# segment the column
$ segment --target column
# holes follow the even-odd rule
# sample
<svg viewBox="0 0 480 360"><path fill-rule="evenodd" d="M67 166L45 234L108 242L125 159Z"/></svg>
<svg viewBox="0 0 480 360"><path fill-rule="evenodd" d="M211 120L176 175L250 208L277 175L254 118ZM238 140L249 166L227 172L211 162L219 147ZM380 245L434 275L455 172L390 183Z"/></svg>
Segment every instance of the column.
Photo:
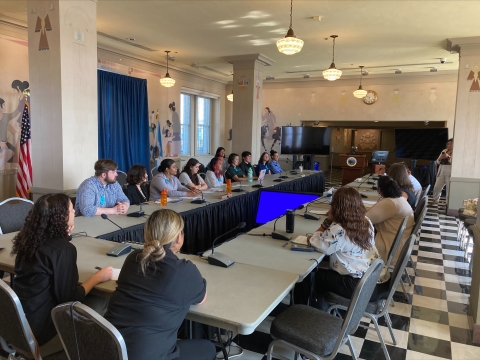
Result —
<svg viewBox="0 0 480 360"><path fill-rule="evenodd" d="M275 61L261 54L249 54L245 55L224 57L223 59L233 65L234 76L233 77L233 90L234 98L233 102L232 139L232 151L240 155L243 151L247 150L252 152L252 161L256 162L262 152L265 151L261 144L261 136L262 118L263 110L262 106L263 72L263 67L272 65Z"/></svg>
<svg viewBox="0 0 480 360"><path fill-rule="evenodd" d="M27 0L29 63L31 98L31 111L33 186L32 191L34 199L47 192L74 192L82 181L94 173L93 166L98 157L97 98L97 35L96 22L97 0L67 0L45 1Z"/></svg>
<svg viewBox="0 0 480 360"><path fill-rule="evenodd" d="M449 212L460 208L464 199L479 197L480 179L480 46L480 36L476 37L448 39L447 50L459 52L460 56L454 132L454 146L451 182L449 200ZM474 343L480 343L480 222L478 215L474 233L474 250L472 257L473 264L470 297L469 301L473 318L473 339Z"/></svg>

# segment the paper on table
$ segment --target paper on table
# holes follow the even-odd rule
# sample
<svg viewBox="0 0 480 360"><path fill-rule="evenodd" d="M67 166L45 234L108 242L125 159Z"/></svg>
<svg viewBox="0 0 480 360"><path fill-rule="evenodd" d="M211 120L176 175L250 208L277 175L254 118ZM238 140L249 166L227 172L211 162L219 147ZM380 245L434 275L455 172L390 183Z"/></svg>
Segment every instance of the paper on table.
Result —
<svg viewBox="0 0 480 360"><path fill-rule="evenodd" d="M307 237L305 236L300 235L296 238L290 241L293 242L291 243L302 245L308 245L307 241Z"/></svg>
<svg viewBox="0 0 480 360"><path fill-rule="evenodd" d="M214 188L203 191L204 194L210 194L218 192L224 191L224 189L220 187L221 188Z"/></svg>
<svg viewBox="0 0 480 360"><path fill-rule="evenodd" d="M309 210L309 212L314 214L321 215L326 215L326 214L328 210L329 209L324 209L326 210Z"/></svg>
<svg viewBox="0 0 480 360"><path fill-rule="evenodd" d="M118 280L118 279L120 272L121 269L115 268L113 268L112 276L112 280L114 280L114 281Z"/></svg>
<svg viewBox="0 0 480 360"><path fill-rule="evenodd" d="M167 203L177 203L183 201L182 198L167 198ZM153 203L157 204L160 204L160 200L157 200Z"/></svg>
<svg viewBox="0 0 480 360"><path fill-rule="evenodd" d="M194 200L202 199L201 198L201 196L197 196L195 197L181 197L181 199Z"/></svg>

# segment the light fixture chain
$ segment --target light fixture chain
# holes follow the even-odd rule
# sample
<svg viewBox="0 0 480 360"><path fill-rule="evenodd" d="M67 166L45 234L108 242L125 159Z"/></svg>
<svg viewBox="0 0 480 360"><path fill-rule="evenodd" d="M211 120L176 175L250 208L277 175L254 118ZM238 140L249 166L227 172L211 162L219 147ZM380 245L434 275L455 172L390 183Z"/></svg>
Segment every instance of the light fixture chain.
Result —
<svg viewBox="0 0 480 360"><path fill-rule="evenodd" d="M361 87L363 73L362 72L362 68L364 67L360 66L361 75L360 80L360 85Z"/></svg>
<svg viewBox="0 0 480 360"><path fill-rule="evenodd" d="M332 63L334 63L334 59L335 45L335 36L333 39L333 50Z"/></svg>
<svg viewBox="0 0 480 360"><path fill-rule="evenodd" d="M292 21L293 5L293 0L291 0L291 4L290 15L290 29L292 29Z"/></svg>

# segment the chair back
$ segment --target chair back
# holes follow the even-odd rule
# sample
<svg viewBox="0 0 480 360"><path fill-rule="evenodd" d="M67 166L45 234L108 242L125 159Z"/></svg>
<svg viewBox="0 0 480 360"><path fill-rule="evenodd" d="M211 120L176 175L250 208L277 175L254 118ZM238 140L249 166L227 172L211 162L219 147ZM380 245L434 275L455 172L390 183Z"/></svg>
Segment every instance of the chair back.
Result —
<svg viewBox="0 0 480 360"><path fill-rule="evenodd" d="M33 202L29 200L17 197L13 197L0 202L0 235L13 232L18 231L23 227L26 217L33 206Z"/></svg>
<svg viewBox="0 0 480 360"><path fill-rule="evenodd" d="M23 310L23 308L17 295L3 280L0 280L0 308L2 309L0 312L0 337L26 355L34 354L33 355L36 360L41 359L38 345L29 325Z"/></svg>
<svg viewBox="0 0 480 360"><path fill-rule="evenodd" d="M154 179L152 178L154 177L159 173L158 168L159 167L154 167L153 169L152 167L151 174L151 178L150 180Z"/></svg>
<svg viewBox="0 0 480 360"><path fill-rule="evenodd" d="M127 174L125 172L117 170L117 175L118 173L117 179L116 179L118 183L122 186L127 184Z"/></svg>
<svg viewBox="0 0 480 360"><path fill-rule="evenodd" d="M408 221L408 217L407 215L400 225L398 229L391 248L389 253L386 265L387 269L390 266L396 252L404 233Z"/></svg>
<svg viewBox="0 0 480 360"><path fill-rule="evenodd" d="M420 200L417 206L414 211L414 219L416 223L418 219L424 208L427 206L428 200L427 196L423 196Z"/></svg>
<svg viewBox="0 0 480 360"><path fill-rule="evenodd" d="M345 337L355 332L368 305L373 292L375 288L384 264L381 259L375 259L372 263L362 277L357 286L353 294L350 305L349 305L342 328L334 349L337 349L342 345Z"/></svg>
<svg viewBox="0 0 480 360"><path fill-rule="evenodd" d="M150 198L150 185L151 187L150 181L149 181L145 183L145 186L146 194L144 194L146 197L148 202Z"/></svg>
<svg viewBox="0 0 480 360"><path fill-rule="evenodd" d="M91 360L121 360L128 359L126 347L123 337L113 325L93 310L87 306L78 302L72 302L59 305L52 310L52 318L63 345L64 349L70 360L88 359Z"/></svg>
<svg viewBox="0 0 480 360"><path fill-rule="evenodd" d="M428 197L428 193L430 189L431 185L430 184L426 186L425 189L423 189L421 193L420 198L423 198L426 194Z"/></svg>
<svg viewBox="0 0 480 360"><path fill-rule="evenodd" d="M417 220L411 234L416 236L419 232L423 221L426 215L427 211L427 206L424 206L424 207Z"/></svg>
<svg viewBox="0 0 480 360"><path fill-rule="evenodd" d="M408 239L403 246L399 255L398 260L395 266L391 275L390 285L389 287L390 291L387 300L388 305L391 299L395 293L398 285L404 272L410 257L416 237L413 233Z"/></svg>

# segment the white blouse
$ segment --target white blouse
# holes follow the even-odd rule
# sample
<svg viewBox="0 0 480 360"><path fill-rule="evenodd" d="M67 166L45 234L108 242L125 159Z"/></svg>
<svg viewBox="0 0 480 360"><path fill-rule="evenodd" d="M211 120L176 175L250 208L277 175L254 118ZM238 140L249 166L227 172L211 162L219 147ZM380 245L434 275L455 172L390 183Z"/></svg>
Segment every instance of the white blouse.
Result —
<svg viewBox="0 0 480 360"><path fill-rule="evenodd" d="M310 239L311 245L318 251L330 256L330 269L336 271L342 275L349 275L355 278L361 278L372 262L376 259L380 257L375 246L374 235L374 229L372 224L367 217L370 227L370 235L369 242L372 247L368 250L364 250L350 240L345 231L341 225L333 222L328 229L323 232L315 232Z"/></svg>
<svg viewBox="0 0 480 360"><path fill-rule="evenodd" d="M179 177L180 183L187 185L191 183L193 183L191 179L190 178L187 173L183 172L182 172ZM197 174L198 180L200 185L203 185L205 182L199 174Z"/></svg>
<svg viewBox="0 0 480 360"><path fill-rule="evenodd" d="M210 170L208 170L206 174L206 176L205 180L209 188L214 188L223 186L224 180L223 175L220 176L220 178L217 178L214 172Z"/></svg>

